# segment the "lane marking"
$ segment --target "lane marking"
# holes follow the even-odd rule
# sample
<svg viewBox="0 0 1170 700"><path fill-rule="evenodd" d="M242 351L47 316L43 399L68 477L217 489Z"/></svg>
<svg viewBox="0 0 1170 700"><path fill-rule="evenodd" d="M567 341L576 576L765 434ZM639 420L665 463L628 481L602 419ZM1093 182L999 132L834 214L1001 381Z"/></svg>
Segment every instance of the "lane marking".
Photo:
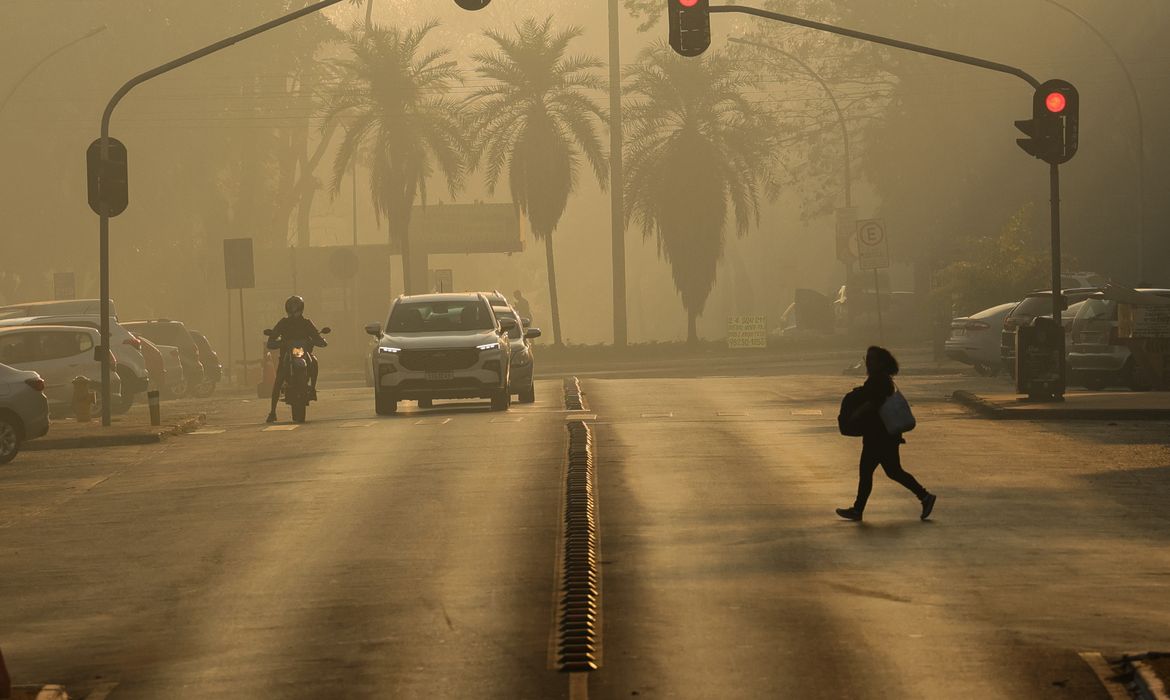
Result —
<svg viewBox="0 0 1170 700"><path fill-rule="evenodd" d="M590 420L597 420L597 414L591 414L573 413L565 416L565 421L574 421L579 420L583 421Z"/></svg>
<svg viewBox="0 0 1170 700"><path fill-rule="evenodd" d="M295 425L276 425L268 426L262 429L262 432L273 431L290 431L298 429L301 426L293 424Z"/></svg>
<svg viewBox="0 0 1170 700"><path fill-rule="evenodd" d="M422 425L444 425L451 422L453 418L436 419L424 418L413 423L417 426Z"/></svg>
<svg viewBox="0 0 1170 700"><path fill-rule="evenodd" d="M798 409L796 410L792 410L791 415L798 416L823 416L823 409Z"/></svg>
<svg viewBox="0 0 1170 700"><path fill-rule="evenodd" d="M488 422L493 423L518 423L524 420L524 416L519 416L515 417L501 417L493 418Z"/></svg>
<svg viewBox="0 0 1170 700"><path fill-rule="evenodd" d="M673 412L650 412L648 413L642 413L641 418L673 418Z"/></svg>
<svg viewBox="0 0 1170 700"><path fill-rule="evenodd" d="M750 414L747 412L727 411L725 412L717 412L716 415L722 417L745 417Z"/></svg>
<svg viewBox="0 0 1170 700"><path fill-rule="evenodd" d="M210 428L203 428L196 430L192 431L188 434L193 435L206 435L221 434L226 432L226 429Z"/></svg>
<svg viewBox="0 0 1170 700"><path fill-rule="evenodd" d="M352 421L343 423L338 427L345 428L363 428L371 426L374 424L374 421Z"/></svg>

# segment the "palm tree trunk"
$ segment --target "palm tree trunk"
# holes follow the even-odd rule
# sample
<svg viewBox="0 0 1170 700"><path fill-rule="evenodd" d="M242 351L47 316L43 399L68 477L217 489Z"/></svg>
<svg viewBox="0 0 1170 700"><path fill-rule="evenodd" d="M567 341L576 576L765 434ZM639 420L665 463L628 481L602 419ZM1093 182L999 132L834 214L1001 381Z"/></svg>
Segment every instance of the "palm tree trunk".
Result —
<svg viewBox="0 0 1170 700"><path fill-rule="evenodd" d="M562 346L559 306L557 291L552 235L545 235L546 258L552 321L553 326L554 346Z"/></svg>
<svg viewBox="0 0 1170 700"><path fill-rule="evenodd" d="M694 312L688 309L688 336L687 341L689 345L696 345L698 341L697 330L697 314Z"/></svg>
<svg viewBox="0 0 1170 700"><path fill-rule="evenodd" d="M367 0L367 4L365 22L365 29L368 33L372 27L372 13L374 0Z"/></svg>

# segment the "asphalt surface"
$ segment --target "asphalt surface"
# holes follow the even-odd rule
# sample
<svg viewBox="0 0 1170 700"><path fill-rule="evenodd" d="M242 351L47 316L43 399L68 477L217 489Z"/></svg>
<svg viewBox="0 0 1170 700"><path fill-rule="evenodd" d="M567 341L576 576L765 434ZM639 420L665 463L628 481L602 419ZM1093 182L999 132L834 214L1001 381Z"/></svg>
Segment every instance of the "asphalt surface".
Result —
<svg viewBox="0 0 1170 700"><path fill-rule="evenodd" d="M917 500L878 472L864 523L841 522L832 511L853 501L858 443L835 433L837 401L859 379L841 376L838 364L718 377L583 378L596 441L602 604L601 669L587 680L589 698L1107 698L1078 651L1119 652L1170 648L1169 570L1170 426L1165 422L1010 423L982 420L944 398L957 388L976 390L988 379L910 373L900 382L920 420L903 453L905 466L940 497L932 522L919 521ZM465 402L378 419L367 388L325 390L305 426L265 431L266 403L229 396L175 409L208 413L204 428L157 445L24 453L0 474L0 646L17 683L63 682L78 696L102 682L118 683L110 698L569 698L569 681L550 664L565 436L560 381L539 381L537 404L499 413Z"/></svg>

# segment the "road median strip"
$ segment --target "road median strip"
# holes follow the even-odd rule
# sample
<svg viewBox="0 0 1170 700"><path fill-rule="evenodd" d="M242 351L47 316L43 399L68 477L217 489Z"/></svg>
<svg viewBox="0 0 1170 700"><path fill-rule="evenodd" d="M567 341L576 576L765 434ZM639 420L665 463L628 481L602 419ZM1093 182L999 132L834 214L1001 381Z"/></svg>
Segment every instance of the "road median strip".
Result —
<svg viewBox="0 0 1170 700"><path fill-rule="evenodd" d="M952 393L951 400L963 406L981 417L1002 420L1170 420L1170 401L1150 393L1093 395L1089 394L1066 394L1064 402L1044 403L1027 401L1021 398L1000 395L993 399L964 390L959 390Z"/></svg>
<svg viewBox="0 0 1170 700"><path fill-rule="evenodd" d="M104 428L99 425L60 423L54 423L46 437L30 441L23 448L28 451L37 451L138 445L158 443L171 436L191 432L205 423L206 415L201 413L185 417L168 426L132 426L120 425Z"/></svg>

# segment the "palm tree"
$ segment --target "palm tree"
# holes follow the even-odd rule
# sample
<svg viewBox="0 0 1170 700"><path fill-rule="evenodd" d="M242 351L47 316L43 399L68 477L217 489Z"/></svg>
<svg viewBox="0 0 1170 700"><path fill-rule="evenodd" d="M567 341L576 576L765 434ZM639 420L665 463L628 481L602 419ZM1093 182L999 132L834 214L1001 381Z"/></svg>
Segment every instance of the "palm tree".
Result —
<svg viewBox="0 0 1170 700"><path fill-rule="evenodd" d="M688 314L688 343L697 342L696 322L716 281L717 264L723 253L724 231L730 209L738 235L746 235L753 220L758 224L761 193L770 199L776 195L769 176L769 165L778 141L777 125L771 115L746 98L753 86L749 79L733 70L731 62L713 52L701 58L681 58L662 45L645 50L627 72L627 94L633 98L624 109L628 126L625 156L625 213L627 224L633 219L641 226L644 238L656 237L659 256L671 265L673 280Z"/></svg>
<svg viewBox="0 0 1170 700"><path fill-rule="evenodd" d="M336 194L351 162L362 152L371 167L370 190L379 223L383 214L388 220L390 242L401 244L405 288L409 294L423 291L426 285L426 251L413 251L409 231L412 208L417 198L426 203L427 179L438 170L445 177L452 198L464 182L466 145L460 104L447 97L453 85L462 79L454 61L446 60L447 50L438 50L420 55L420 44L437 24L432 22L408 31L375 27L351 34L348 41L352 57L333 63L340 79L336 90L324 96L326 127L342 119L345 135L333 164L333 189Z"/></svg>
<svg viewBox="0 0 1170 700"><path fill-rule="evenodd" d="M472 152L472 163L486 162L485 182L491 193L506 169L512 199L530 222L535 239L544 241L552 316L554 343L562 343L552 237L576 186L582 154L604 189L608 180L607 161L598 131L598 122L606 119L605 111L588 93L603 90L606 85L593 71L603 65L599 59L586 55L566 56L569 44L583 33L577 26L553 32L550 17L542 22L530 19L515 27L514 37L489 30L484 34L496 44L498 51L474 54L478 75L493 82L477 90L468 98L475 110L471 118L472 132L478 136Z"/></svg>

